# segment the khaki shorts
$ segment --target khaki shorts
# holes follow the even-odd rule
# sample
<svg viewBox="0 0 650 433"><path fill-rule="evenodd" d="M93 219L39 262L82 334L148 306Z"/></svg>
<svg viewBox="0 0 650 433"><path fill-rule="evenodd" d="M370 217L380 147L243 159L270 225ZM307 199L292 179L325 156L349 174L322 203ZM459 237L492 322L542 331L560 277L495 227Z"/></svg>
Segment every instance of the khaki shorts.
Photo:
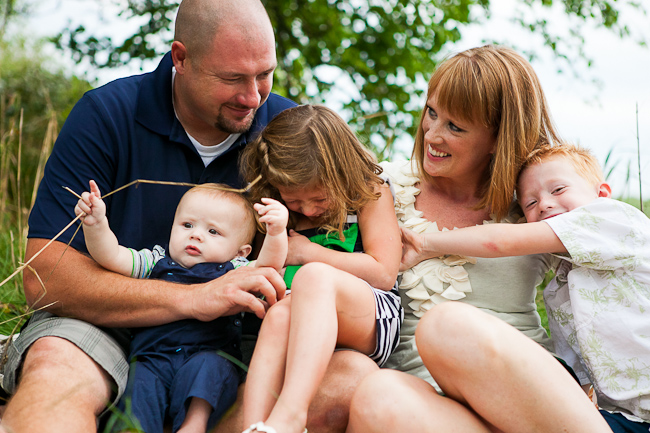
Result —
<svg viewBox="0 0 650 433"><path fill-rule="evenodd" d="M7 347L6 361L0 372L3 373L2 388L11 395L15 392L18 377L23 360L29 347L39 338L51 336L59 337L72 342L104 369L112 378L117 388L113 396L113 405L117 402L125 390L128 378L128 365L125 352L128 348L129 336L127 330L117 329L102 329L83 321L75 319L58 317L43 311L37 311L32 317L28 323L21 331L17 339Z"/></svg>

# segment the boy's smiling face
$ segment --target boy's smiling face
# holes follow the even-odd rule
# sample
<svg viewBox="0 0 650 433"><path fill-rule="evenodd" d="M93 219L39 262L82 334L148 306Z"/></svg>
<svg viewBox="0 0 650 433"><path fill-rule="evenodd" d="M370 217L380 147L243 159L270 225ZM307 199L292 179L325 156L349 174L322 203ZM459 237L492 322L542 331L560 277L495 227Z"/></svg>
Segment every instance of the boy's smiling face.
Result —
<svg viewBox="0 0 650 433"><path fill-rule="evenodd" d="M570 161L561 157L553 157L541 163L532 165L524 169L519 179L519 202L528 222L537 222L572 210L589 203L599 197L611 197L611 189L607 183L603 182L594 185L581 176Z"/></svg>

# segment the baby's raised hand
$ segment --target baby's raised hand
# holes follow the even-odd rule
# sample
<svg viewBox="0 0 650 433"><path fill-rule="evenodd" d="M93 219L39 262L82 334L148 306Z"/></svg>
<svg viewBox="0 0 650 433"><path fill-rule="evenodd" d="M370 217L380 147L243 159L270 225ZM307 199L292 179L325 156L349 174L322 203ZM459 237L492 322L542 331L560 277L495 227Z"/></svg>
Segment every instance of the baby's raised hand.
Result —
<svg viewBox="0 0 650 433"><path fill-rule="evenodd" d="M99 188L94 180L89 180L90 192L87 191L82 193L81 198L75 207L75 214L77 215L86 214L82 217L83 223L87 226L92 226L102 222L106 215L106 208L105 204L101 198L101 194Z"/></svg>
<svg viewBox="0 0 650 433"><path fill-rule="evenodd" d="M267 234L273 236L280 234L286 231L288 219L288 210L284 205L276 200L269 198L261 198L261 203L254 204L254 208L260 215L259 221L266 224Z"/></svg>

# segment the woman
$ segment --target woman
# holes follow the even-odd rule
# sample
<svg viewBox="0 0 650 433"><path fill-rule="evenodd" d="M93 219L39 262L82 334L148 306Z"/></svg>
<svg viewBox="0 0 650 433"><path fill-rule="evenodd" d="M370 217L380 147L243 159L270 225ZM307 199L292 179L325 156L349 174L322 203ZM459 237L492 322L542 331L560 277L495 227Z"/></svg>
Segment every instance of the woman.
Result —
<svg viewBox="0 0 650 433"><path fill-rule="evenodd" d="M533 432L576 431L609 431L590 400L559 362L548 353L550 343L534 306L535 289L551 265L541 255L499 259L478 259L456 256L420 261L417 252L419 233L487 223L492 221L513 222L518 219L511 207L517 175L523 158L539 144L558 141L541 86L530 64L515 52L505 47L487 46L464 51L442 63L432 76L410 163L383 165L396 191L396 210L403 233L404 247L400 293L406 311L400 345L388 365L404 372L382 370L367 377L358 388L352 403L349 430L353 432L432 431L486 432L491 431ZM434 390L432 377L446 397L441 396Z"/></svg>

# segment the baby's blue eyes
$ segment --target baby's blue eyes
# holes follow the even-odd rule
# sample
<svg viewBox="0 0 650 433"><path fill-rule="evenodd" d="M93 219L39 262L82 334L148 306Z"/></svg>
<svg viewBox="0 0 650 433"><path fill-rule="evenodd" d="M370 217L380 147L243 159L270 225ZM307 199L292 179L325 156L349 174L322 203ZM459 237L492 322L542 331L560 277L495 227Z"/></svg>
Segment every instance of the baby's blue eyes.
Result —
<svg viewBox="0 0 650 433"><path fill-rule="evenodd" d="M208 230L209 234L214 235L218 235L218 231L214 229L210 229Z"/></svg>
<svg viewBox="0 0 650 433"><path fill-rule="evenodd" d="M183 227L185 228L189 228L188 229L193 227L194 226L190 223L186 223L188 222L184 223L183 222Z"/></svg>

